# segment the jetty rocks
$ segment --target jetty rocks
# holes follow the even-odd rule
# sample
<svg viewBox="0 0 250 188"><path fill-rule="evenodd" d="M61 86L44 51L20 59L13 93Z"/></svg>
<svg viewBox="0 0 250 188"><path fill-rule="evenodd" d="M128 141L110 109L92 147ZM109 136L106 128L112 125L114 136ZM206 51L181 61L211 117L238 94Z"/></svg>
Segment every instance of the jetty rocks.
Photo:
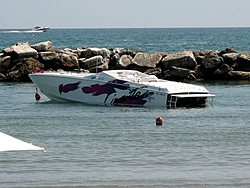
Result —
<svg viewBox="0 0 250 188"><path fill-rule="evenodd" d="M47 41L32 45L27 42L23 43L18 43L4 49L0 52L0 81L9 81L26 82L31 81L28 76L28 74L45 70L56 71L62 70L67 71L92 72L99 72L104 70L121 69L132 69L151 74L163 79L180 81L187 80L249 80L250 76L250 53L242 52L238 52L230 48L227 48L220 52L216 50L194 51L183 50L183 51L173 53L163 52L146 53L146 52L131 49L115 48L111 49L103 48L86 48L81 47L74 49L64 48L66 49L58 49L52 48L52 41Z"/></svg>

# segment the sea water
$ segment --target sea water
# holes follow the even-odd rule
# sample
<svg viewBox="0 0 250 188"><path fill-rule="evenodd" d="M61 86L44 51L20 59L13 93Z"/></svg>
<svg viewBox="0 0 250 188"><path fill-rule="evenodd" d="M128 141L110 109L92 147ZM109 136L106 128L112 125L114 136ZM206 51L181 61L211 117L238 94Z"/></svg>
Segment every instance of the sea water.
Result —
<svg viewBox="0 0 250 188"><path fill-rule="evenodd" d="M38 33L27 33L22 30L14 32L11 30L0 30L0 50L15 44L18 42L28 42L32 44L45 41L51 41L53 48L74 48L96 47L112 49L113 48L118 48L133 49L151 53L154 52L175 52L183 50L216 50L221 51L227 48L232 48L237 51L250 52L250 28L139 28L135 29L129 28L131 29L51 29L46 32Z"/></svg>
<svg viewBox="0 0 250 188"><path fill-rule="evenodd" d="M211 82L194 82L194 84L203 85L217 96L203 108L138 108L94 106L77 103L62 103L52 101L42 94L42 98L37 102L34 97L36 89L32 83L0 83L0 131L38 146L47 148L45 153L35 151L21 152L0 152L0 187L158 187L250 187L250 140L249 97L250 85L248 81L213 81ZM155 36L149 30L149 34L142 29L132 29L125 35L127 29L117 29L116 40L112 41L108 40L109 33L104 31L100 35L94 34L104 30L89 30L93 37L87 41L80 33L89 33L84 30L53 30L34 36L34 42L51 40L56 47L77 47L81 46L114 47L126 47L148 51L177 51L181 49L213 49L222 50L229 46L240 51L249 51L248 41L240 42L238 30L248 35L250 29L221 29L231 33L232 37L225 40L225 44L217 42L212 45L209 40L218 29L210 29L210 32L206 29L198 29L204 40L203 46L197 36L185 38L185 30L178 29L183 37L182 42L173 40L164 29L155 29ZM4 44L0 42L1 48L7 47L13 43L23 41L29 37L23 34L0 33L2 42L4 37L9 41ZM160 115L164 121L162 126L155 126L155 120ZM214 41L221 41L220 37L214 35ZM60 36L53 41L50 35ZM136 33L144 32L136 39ZM188 37L192 33L191 29L187 33ZM156 35L162 32L162 37ZM79 41L75 33L79 34ZM229 42L235 40L234 44ZM167 49L166 44L171 48Z"/></svg>

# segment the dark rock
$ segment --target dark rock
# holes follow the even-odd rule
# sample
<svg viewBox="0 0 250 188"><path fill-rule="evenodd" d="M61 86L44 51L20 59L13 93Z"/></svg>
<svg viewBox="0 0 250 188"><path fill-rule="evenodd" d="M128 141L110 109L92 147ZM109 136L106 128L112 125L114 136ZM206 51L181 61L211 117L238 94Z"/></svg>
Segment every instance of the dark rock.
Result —
<svg viewBox="0 0 250 188"><path fill-rule="evenodd" d="M157 67L155 68L147 69L144 73L146 74L158 76L156 77L161 78L162 77L162 73L161 68Z"/></svg>
<svg viewBox="0 0 250 188"><path fill-rule="evenodd" d="M206 69L217 69L223 62L223 58L219 56L218 52L216 51L212 51L206 55L202 62L202 67Z"/></svg>
<svg viewBox="0 0 250 188"><path fill-rule="evenodd" d="M172 78L171 81L174 77L175 80L177 78L178 80L183 79L194 80L196 79L195 74L195 72L191 70L184 68L183 68L172 66L170 69L164 72L165 74Z"/></svg>
<svg viewBox="0 0 250 188"><path fill-rule="evenodd" d="M110 69L116 69L117 65L119 62L120 58L121 58L119 53L113 53L110 58L110 62L109 65Z"/></svg>
<svg viewBox="0 0 250 188"><path fill-rule="evenodd" d="M243 71L250 71L250 54L245 53L241 53L238 57L237 61L238 65L242 70Z"/></svg>
<svg viewBox="0 0 250 188"><path fill-rule="evenodd" d="M202 61L205 57L205 53L203 51L199 50L193 52L195 58L198 65L201 64Z"/></svg>
<svg viewBox="0 0 250 188"><path fill-rule="evenodd" d="M212 78L214 79L218 79L225 78L228 73L228 72L232 71L232 68L228 65L224 63L225 64L223 64L213 73Z"/></svg>
<svg viewBox="0 0 250 188"><path fill-rule="evenodd" d="M28 81L30 80L28 76L28 74L35 72L39 72L43 70L44 69L44 65L42 64L37 60L33 58L26 58L28 59L23 59L23 60L17 63L16 64L10 71L8 75L8 78L14 81Z"/></svg>
<svg viewBox="0 0 250 188"><path fill-rule="evenodd" d="M204 79L204 71L201 65L200 64L196 66L194 70L194 72L197 74L195 74L197 79Z"/></svg>
<svg viewBox="0 0 250 188"><path fill-rule="evenodd" d="M79 58L86 58L86 59L90 58L94 56L98 56L100 55L104 58L108 58L110 57L110 53L111 53L108 49L104 48L86 48L88 49L84 49L82 50L80 55Z"/></svg>
<svg viewBox="0 0 250 188"><path fill-rule="evenodd" d="M222 55L222 57L224 61L224 63L228 64L230 66L234 64L236 61L237 63L238 56L239 58L240 53L230 52L232 53L226 53Z"/></svg>
<svg viewBox="0 0 250 188"><path fill-rule="evenodd" d="M231 48L226 48L226 49L220 52L219 55L222 56L223 54L232 53L236 53L238 52Z"/></svg>
<svg viewBox="0 0 250 188"><path fill-rule="evenodd" d="M11 56L7 56L3 57L0 57L0 72L6 74L9 68L10 68L11 60Z"/></svg>
<svg viewBox="0 0 250 188"><path fill-rule="evenodd" d="M7 78L4 74L0 73L0 81L3 81L7 79Z"/></svg>
<svg viewBox="0 0 250 188"><path fill-rule="evenodd" d="M87 58L79 58L78 61L80 69L81 68L85 66L84 63L86 59ZM84 68L84 70L85 70L85 69Z"/></svg>
<svg viewBox="0 0 250 188"><path fill-rule="evenodd" d="M231 80L249 80L250 78L250 72L238 71L231 71L226 75L226 79Z"/></svg>

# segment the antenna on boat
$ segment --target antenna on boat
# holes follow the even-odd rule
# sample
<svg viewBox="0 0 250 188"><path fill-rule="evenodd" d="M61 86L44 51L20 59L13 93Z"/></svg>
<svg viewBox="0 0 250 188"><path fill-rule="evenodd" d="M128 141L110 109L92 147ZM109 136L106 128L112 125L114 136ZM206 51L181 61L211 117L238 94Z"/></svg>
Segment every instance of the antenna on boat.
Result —
<svg viewBox="0 0 250 188"><path fill-rule="evenodd" d="M96 59L96 74L97 72L98 60L98 56ZM98 49L97 51L97 57L98 55Z"/></svg>
<svg viewBox="0 0 250 188"><path fill-rule="evenodd" d="M96 51L96 60L95 73L97 73L98 60L97 55L98 57L98 51Z"/></svg>

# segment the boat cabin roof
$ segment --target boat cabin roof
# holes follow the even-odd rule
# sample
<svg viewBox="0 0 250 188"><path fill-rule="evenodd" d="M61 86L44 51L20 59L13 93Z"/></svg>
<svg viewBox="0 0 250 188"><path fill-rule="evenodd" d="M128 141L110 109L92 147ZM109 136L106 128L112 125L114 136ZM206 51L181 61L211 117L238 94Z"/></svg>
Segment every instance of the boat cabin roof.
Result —
<svg viewBox="0 0 250 188"><path fill-rule="evenodd" d="M111 70L107 71L104 71L100 73L98 73L104 77L112 77L118 79L125 80L133 82L148 82L153 80L157 80L158 78L154 75L150 75L143 73L140 72L135 70Z"/></svg>

